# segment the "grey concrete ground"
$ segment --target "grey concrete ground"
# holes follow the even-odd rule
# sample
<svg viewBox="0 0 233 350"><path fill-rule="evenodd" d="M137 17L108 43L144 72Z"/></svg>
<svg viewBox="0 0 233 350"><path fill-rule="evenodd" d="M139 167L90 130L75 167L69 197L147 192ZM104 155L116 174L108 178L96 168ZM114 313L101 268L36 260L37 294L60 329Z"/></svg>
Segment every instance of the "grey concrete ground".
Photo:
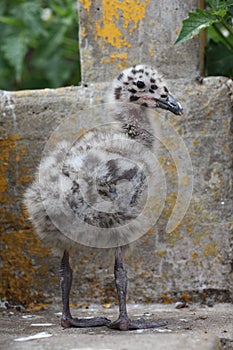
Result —
<svg viewBox="0 0 233 350"><path fill-rule="evenodd" d="M210 307L198 304L190 304L189 306L179 309L175 308L175 304L163 305L154 304L150 305L135 305L131 304L129 307L129 313L132 318L144 317L150 319L160 319L168 321L168 326L159 329L141 330L126 332L122 332L111 330L105 327L98 328L76 329L75 328L63 330L60 326L60 306L51 306L44 310L31 313L27 312L22 313L13 309L2 309L0 320L0 349L27 350L31 349L40 350L54 349L81 350L135 350L144 349L183 350L187 349L192 350L205 349L210 350L221 349L228 350L233 349L233 304L217 304ZM89 317L95 315L103 315L113 320L117 317L118 310L116 306L108 308L93 305L88 308L72 308L73 316ZM31 339L27 337L34 337L35 339Z"/></svg>

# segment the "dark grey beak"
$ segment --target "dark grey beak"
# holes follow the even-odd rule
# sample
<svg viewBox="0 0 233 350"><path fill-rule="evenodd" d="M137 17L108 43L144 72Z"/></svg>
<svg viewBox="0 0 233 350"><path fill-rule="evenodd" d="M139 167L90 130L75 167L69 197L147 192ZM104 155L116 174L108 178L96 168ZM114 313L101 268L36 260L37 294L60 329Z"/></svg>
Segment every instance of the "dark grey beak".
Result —
<svg viewBox="0 0 233 350"><path fill-rule="evenodd" d="M156 99L157 105L158 107L163 109L168 110L176 115L180 115L183 114L183 109L180 103L174 98L170 95L168 95L166 99Z"/></svg>

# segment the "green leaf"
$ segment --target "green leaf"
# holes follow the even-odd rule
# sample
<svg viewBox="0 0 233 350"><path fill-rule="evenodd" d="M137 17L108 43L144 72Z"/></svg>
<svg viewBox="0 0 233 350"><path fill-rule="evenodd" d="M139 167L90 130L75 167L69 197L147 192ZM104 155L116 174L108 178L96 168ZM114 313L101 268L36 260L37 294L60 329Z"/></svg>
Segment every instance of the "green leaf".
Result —
<svg viewBox="0 0 233 350"><path fill-rule="evenodd" d="M213 9L211 12L212 14L218 16L222 18L227 14L227 9L225 8L221 8L217 10Z"/></svg>
<svg viewBox="0 0 233 350"><path fill-rule="evenodd" d="M24 29L28 29L31 31L27 33L31 33L31 36L37 36L41 35L46 36L47 34L44 28L44 24L41 18L41 8L39 2L31 1L26 1L16 6L11 9L11 14L13 18L21 19L24 25Z"/></svg>
<svg viewBox="0 0 233 350"><path fill-rule="evenodd" d="M183 26L179 35L175 43L175 44L184 42L190 39L199 34L202 29L206 28L219 21L219 18L215 16L210 12L198 9L197 9L195 13L189 13L189 17L183 21Z"/></svg>
<svg viewBox="0 0 233 350"><path fill-rule="evenodd" d="M78 26L76 6L76 0L0 0L0 80L1 88L8 90L13 89L56 87L68 84L76 83L80 80L79 57L77 37L78 35ZM42 12L46 7L52 10L52 15L49 21L43 21Z"/></svg>
<svg viewBox="0 0 233 350"><path fill-rule="evenodd" d="M233 7L233 0L230 0L226 1L226 6L229 8Z"/></svg>
<svg viewBox="0 0 233 350"><path fill-rule="evenodd" d="M22 72L24 59L25 56L27 51L28 39L26 35L24 35L24 32L21 32L20 35L16 36L10 36L6 38L5 38L4 42L2 46L2 49L4 56L8 61L11 66L14 67L16 74L16 79L18 83L21 79Z"/></svg>
<svg viewBox="0 0 233 350"><path fill-rule="evenodd" d="M15 26L19 26L21 23L21 21L17 19L7 16L0 16L0 22L6 24Z"/></svg>
<svg viewBox="0 0 233 350"><path fill-rule="evenodd" d="M229 8L233 6L233 0L206 0L206 5L210 6L212 9L217 10L221 9L225 9L227 10Z"/></svg>

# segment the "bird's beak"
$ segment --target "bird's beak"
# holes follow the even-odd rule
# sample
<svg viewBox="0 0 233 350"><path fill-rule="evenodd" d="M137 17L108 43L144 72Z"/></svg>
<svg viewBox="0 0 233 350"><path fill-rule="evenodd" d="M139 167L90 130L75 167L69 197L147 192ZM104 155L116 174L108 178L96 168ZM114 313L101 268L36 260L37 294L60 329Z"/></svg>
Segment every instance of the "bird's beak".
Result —
<svg viewBox="0 0 233 350"><path fill-rule="evenodd" d="M170 95L168 95L166 99L156 99L156 103L158 108L162 108L163 109L168 110L176 115L180 115L183 114L183 109L180 103L174 98Z"/></svg>

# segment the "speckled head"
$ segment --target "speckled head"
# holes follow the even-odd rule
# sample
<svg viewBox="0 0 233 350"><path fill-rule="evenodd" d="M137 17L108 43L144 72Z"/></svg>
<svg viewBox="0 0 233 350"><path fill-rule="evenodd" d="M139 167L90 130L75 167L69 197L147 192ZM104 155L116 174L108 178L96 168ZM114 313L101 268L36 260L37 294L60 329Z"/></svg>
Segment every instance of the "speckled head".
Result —
<svg viewBox="0 0 233 350"><path fill-rule="evenodd" d="M181 115L183 113L183 109L181 105L175 98L171 96L165 83L161 77L155 69L151 67L144 65L136 65L121 72L118 77L114 80L113 85L113 90L115 102L130 103L135 103L135 104L151 108L159 108L163 109L168 110L177 115Z"/></svg>

